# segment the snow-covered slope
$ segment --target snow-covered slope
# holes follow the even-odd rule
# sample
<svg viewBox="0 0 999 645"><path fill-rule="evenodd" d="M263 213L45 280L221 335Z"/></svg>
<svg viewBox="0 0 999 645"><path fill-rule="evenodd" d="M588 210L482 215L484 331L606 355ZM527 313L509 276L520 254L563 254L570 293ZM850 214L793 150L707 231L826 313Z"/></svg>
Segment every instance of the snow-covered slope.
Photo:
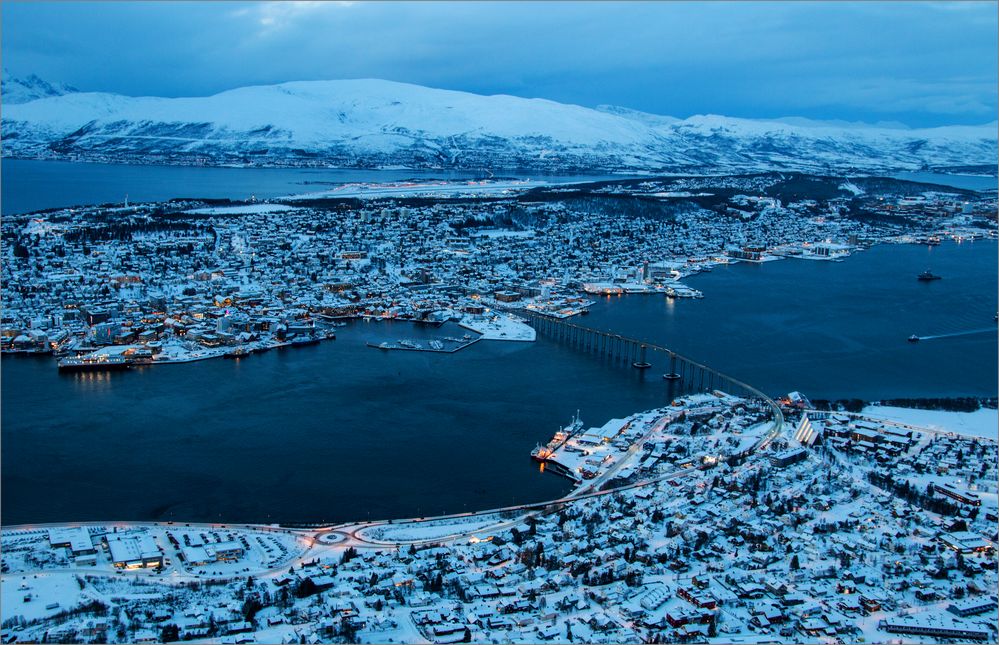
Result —
<svg viewBox="0 0 999 645"><path fill-rule="evenodd" d="M477 95L380 80L343 80L288 83L236 89L208 97L188 98L129 97L99 93L72 93L4 106L2 129L4 155L206 163L315 164L352 167L405 166L417 168L515 168L560 171L662 170L667 171L738 171L782 168L808 170L848 169L916 169L926 165L994 164L997 152L996 125L939 128L922 130L794 120L757 121L716 116L697 116L681 120L614 107L587 108L539 99Z"/></svg>
<svg viewBox="0 0 999 645"><path fill-rule="evenodd" d="M25 78L18 78L13 76L4 68L2 74L2 89L0 89L0 97L5 105L24 103L45 97L58 96L78 91L74 88L66 85L50 83L33 74Z"/></svg>

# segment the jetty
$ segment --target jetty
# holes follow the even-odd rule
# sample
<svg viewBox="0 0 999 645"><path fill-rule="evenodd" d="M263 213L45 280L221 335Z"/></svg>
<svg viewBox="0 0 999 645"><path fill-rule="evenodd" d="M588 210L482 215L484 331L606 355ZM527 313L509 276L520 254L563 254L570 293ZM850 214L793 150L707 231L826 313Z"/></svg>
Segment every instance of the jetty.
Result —
<svg viewBox="0 0 999 645"><path fill-rule="evenodd" d="M481 340L481 336L467 339L459 339L448 337L417 341L408 340L386 341L380 343L366 342L368 347L384 350L391 350L425 352L452 354L461 350Z"/></svg>

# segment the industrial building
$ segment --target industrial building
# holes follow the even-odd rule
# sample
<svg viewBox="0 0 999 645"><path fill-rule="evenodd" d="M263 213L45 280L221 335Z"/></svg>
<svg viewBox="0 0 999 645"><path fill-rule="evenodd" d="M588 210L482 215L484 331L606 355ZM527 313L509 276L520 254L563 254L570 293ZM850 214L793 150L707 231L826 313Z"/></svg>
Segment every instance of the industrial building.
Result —
<svg viewBox="0 0 999 645"><path fill-rule="evenodd" d="M153 538L148 535L142 534L125 536L108 535L106 539L112 562L116 568L129 569L156 567L163 567L163 555Z"/></svg>

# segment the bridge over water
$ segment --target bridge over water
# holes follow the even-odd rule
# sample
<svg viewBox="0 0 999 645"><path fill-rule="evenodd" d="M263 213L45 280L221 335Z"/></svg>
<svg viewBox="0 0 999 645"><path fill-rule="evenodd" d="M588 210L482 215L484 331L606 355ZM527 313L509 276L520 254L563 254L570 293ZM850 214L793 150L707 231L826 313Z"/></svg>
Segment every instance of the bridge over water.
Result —
<svg viewBox="0 0 999 645"><path fill-rule="evenodd" d="M605 357L614 362L640 369L656 368L656 373L661 373L663 379L677 386L669 391L687 389L695 391L705 391L720 389L730 394L750 398L761 398L777 407L765 394L746 383L684 356L666 347L608 331L587 327L525 309L504 309L523 318L538 332L582 351Z"/></svg>

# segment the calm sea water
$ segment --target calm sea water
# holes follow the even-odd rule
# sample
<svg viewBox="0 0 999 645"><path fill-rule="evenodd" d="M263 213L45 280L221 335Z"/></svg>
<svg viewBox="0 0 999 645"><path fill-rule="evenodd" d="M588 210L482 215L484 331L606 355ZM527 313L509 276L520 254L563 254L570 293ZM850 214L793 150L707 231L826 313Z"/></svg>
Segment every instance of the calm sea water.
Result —
<svg viewBox="0 0 999 645"><path fill-rule="evenodd" d="M667 402L666 384L658 377L646 379L633 368L614 367L544 339L536 343L479 342L453 355L372 349L364 341L461 335L461 328L423 328L407 323L359 321L338 330L338 339L317 346L276 350L239 360L219 359L188 364L150 367L117 374L60 375L51 359L7 358L2 361L3 523L124 518L247 521L318 521L415 516L479 509L558 497L569 489L567 480L539 471L528 455L537 442L545 442L580 409L583 420L595 424Z"/></svg>
<svg viewBox="0 0 999 645"><path fill-rule="evenodd" d="M132 202L165 200L184 197L246 199L252 196L262 199L321 190L329 185L356 182L404 180L409 178L428 179L478 179L485 175L480 172L392 170L350 170L255 168L213 168L153 165L133 165L1 159L0 203L3 214L16 214L49 208L91 204L123 202L127 196ZM928 173L901 173L897 178L982 190L996 187L996 178ZM504 175L558 182L596 181L613 178L607 175L550 176L513 172Z"/></svg>
<svg viewBox="0 0 999 645"><path fill-rule="evenodd" d="M585 324L660 343L775 395L797 389L816 399L861 398L867 400L895 397L995 396L997 392L997 244L993 240L960 243L948 242L935 247L916 245L881 245L837 263L794 259L759 264L745 263L723 266L685 281L705 294L705 299L673 301L661 296L638 295L605 298L592 308ZM944 279L931 282L918 282L915 275L929 268ZM963 334L908 343L909 335L932 336L959 333Z"/></svg>
<svg viewBox="0 0 999 645"><path fill-rule="evenodd" d="M3 214L15 214L50 208L80 205L123 202L127 196L132 203L144 201L163 201L175 198L224 198L244 200L253 196L262 199L323 190L332 185L355 182L394 181L408 179L479 179L487 176L481 172L443 171L252 168L214 168L154 165L134 165L3 159L0 192ZM608 179L608 175L552 176L515 172L502 175L562 183Z"/></svg>
<svg viewBox="0 0 999 645"><path fill-rule="evenodd" d="M966 189L983 191L988 190L996 190L999 179L992 176L947 174L924 172L903 172L891 176L897 179L919 182L932 183Z"/></svg>

